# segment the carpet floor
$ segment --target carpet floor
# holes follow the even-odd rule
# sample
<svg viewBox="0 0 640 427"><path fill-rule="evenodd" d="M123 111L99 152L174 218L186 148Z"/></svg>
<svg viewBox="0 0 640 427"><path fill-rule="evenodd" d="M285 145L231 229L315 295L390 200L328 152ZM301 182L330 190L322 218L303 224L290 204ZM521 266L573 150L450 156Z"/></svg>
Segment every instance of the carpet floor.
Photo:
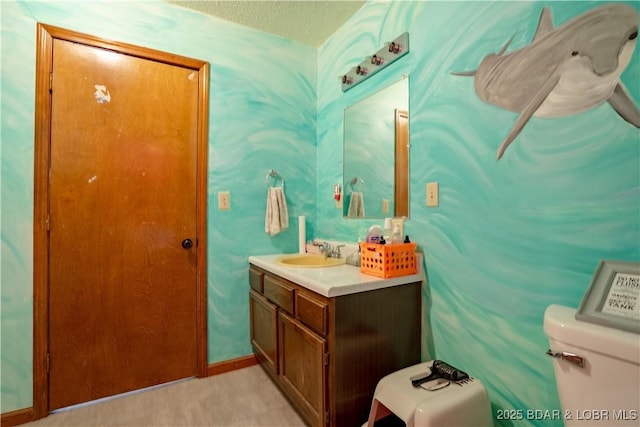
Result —
<svg viewBox="0 0 640 427"><path fill-rule="evenodd" d="M189 379L141 391L55 412L45 418L22 425L32 427L47 427L51 426L70 427L159 427L190 426L223 427L302 427L306 425L259 365L249 367L202 379Z"/></svg>

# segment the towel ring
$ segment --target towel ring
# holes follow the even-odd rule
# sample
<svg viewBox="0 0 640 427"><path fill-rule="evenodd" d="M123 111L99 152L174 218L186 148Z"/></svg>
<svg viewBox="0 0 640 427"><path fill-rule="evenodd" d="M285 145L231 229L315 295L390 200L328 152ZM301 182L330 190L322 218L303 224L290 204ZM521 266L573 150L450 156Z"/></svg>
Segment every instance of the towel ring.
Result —
<svg viewBox="0 0 640 427"><path fill-rule="evenodd" d="M279 175L277 171L273 169L270 169L267 174L265 178L265 182L268 188L269 187L284 187L284 179L283 177ZM273 185L270 184L271 180L273 180Z"/></svg>
<svg viewBox="0 0 640 427"><path fill-rule="evenodd" d="M361 184L362 188L361 192L364 193L365 187L365 181L360 178L356 176L350 180L349 184L351 192L357 191L356 186L357 184Z"/></svg>

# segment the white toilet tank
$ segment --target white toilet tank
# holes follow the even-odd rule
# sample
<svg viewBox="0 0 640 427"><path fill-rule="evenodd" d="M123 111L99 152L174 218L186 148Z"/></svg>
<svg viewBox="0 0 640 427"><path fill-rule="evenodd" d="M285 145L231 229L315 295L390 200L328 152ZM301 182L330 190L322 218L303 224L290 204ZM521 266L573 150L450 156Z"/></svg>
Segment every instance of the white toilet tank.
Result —
<svg viewBox="0 0 640 427"><path fill-rule="evenodd" d="M550 349L549 354L555 357L553 362L557 386L562 409L562 417L566 426L582 425L597 426L640 426L640 335L575 319L576 309L552 304L546 309L544 317L544 332L549 337ZM579 366L580 359L584 367Z"/></svg>

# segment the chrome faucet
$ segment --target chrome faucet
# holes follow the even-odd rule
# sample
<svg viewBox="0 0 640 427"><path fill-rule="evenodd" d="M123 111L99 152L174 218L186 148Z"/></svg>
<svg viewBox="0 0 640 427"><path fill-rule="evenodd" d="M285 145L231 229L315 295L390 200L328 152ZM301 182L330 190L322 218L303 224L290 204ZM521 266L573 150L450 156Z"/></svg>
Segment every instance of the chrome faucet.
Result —
<svg viewBox="0 0 640 427"><path fill-rule="evenodd" d="M332 250L331 246L328 242L324 241L319 247L321 252L324 256L325 259L331 256L331 252Z"/></svg>
<svg viewBox="0 0 640 427"><path fill-rule="evenodd" d="M341 248L345 246L344 244L341 244L332 249L331 256L334 258L341 258L342 256L341 252Z"/></svg>
<svg viewBox="0 0 640 427"><path fill-rule="evenodd" d="M331 258L341 258L342 254L340 249L346 245L338 245L334 247L332 247L329 243L325 241L320 246L321 251L324 255L325 259L330 257Z"/></svg>

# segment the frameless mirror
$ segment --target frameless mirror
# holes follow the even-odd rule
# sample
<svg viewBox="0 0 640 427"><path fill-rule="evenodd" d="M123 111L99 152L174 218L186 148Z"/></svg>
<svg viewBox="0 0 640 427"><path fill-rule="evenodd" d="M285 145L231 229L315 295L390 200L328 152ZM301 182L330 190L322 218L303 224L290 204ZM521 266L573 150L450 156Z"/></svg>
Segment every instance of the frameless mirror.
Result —
<svg viewBox="0 0 640 427"><path fill-rule="evenodd" d="M408 187L409 175L409 79L405 75L401 80L345 109L344 115L343 192L344 196L343 217L357 219L378 219L388 217L409 217Z"/></svg>

